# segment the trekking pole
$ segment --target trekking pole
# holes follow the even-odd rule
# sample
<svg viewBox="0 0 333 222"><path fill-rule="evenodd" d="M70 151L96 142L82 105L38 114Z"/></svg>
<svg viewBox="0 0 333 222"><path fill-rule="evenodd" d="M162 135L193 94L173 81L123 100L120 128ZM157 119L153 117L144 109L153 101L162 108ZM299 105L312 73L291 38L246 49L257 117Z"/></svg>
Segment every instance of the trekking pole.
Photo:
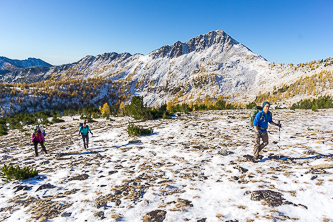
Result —
<svg viewBox="0 0 333 222"><path fill-rule="evenodd" d="M280 132L281 126L280 128L281 124L280 126L280 120L278 121L279 127L279 146L278 144L279 150L279 160L281 158L280 145Z"/></svg>

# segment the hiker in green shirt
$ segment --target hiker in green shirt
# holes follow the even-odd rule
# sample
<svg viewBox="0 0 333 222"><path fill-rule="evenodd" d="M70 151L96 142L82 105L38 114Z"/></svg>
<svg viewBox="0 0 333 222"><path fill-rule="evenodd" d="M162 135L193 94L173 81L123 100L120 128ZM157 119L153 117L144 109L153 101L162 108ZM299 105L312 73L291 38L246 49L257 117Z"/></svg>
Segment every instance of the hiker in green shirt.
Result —
<svg viewBox="0 0 333 222"><path fill-rule="evenodd" d="M86 125L86 121L85 120L82 126L81 125L79 132L79 136L81 133L84 145L85 150L86 149L88 148L89 138L89 133L88 135L89 131L93 136L93 134L90 129L88 125Z"/></svg>

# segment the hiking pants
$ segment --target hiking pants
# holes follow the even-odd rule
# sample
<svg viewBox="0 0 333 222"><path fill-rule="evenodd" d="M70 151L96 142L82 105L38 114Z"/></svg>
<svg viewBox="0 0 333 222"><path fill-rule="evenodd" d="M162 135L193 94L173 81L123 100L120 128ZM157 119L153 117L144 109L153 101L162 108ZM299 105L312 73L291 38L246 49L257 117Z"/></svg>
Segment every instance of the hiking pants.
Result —
<svg viewBox="0 0 333 222"><path fill-rule="evenodd" d="M89 138L89 134L82 134L83 144L84 142L84 148L87 149L88 148Z"/></svg>
<svg viewBox="0 0 333 222"><path fill-rule="evenodd" d="M38 148L37 150L38 143L40 143L41 146L43 151L47 154L46 148L45 147L43 143L44 142L39 142L34 141L34 143L35 155L38 156Z"/></svg>
<svg viewBox="0 0 333 222"><path fill-rule="evenodd" d="M254 153L254 158L257 159L258 159L260 151L263 150L264 147L268 145L269 141L268 143L268 133L266 132L264 133L260 133L260 135L255 134L255 138ZM260 139L262 139L263 143L260 144Z"/></svg>

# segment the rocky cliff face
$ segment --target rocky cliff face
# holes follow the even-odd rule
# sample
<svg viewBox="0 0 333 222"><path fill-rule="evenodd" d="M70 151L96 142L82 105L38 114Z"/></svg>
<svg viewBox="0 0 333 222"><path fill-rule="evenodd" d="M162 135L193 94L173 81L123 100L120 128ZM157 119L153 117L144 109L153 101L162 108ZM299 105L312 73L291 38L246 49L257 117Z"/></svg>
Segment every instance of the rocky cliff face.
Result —
<svg viewBox="0 0 333 222"><path fill-rule="evenodd" d="M153 59L162 58L166 57L171 59L180 57L181 56L185 54L188 54L192 52L201 52L210 47L214 45L220 44L225 45L231 47L235 44L239 43L221 30L216 30L218 31L213 31L208 33L204 35L200 35L192 39L185 43L178 41L173 45L171 46L164 46L157 50L151 53L150 55Z"/></svg>

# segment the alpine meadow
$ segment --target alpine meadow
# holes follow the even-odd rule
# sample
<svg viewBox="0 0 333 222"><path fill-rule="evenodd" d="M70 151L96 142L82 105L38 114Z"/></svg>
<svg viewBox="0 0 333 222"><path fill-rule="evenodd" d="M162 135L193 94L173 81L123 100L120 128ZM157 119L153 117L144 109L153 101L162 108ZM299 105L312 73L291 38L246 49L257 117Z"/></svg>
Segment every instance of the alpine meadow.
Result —
<svg viewBox="0 0 333 222"><path fill-rule="evenodd" d="M114 52L93 56L87 56L76 62L55 66L34 57L22 61L0 56L0 176L0 221L125 221L164 222L183 221L333 221L333 138L333 58L309 61L298 64L276 64L255 53L222 30L216 30L195 37L187 41L163 46L146 55Z"/></svg>

